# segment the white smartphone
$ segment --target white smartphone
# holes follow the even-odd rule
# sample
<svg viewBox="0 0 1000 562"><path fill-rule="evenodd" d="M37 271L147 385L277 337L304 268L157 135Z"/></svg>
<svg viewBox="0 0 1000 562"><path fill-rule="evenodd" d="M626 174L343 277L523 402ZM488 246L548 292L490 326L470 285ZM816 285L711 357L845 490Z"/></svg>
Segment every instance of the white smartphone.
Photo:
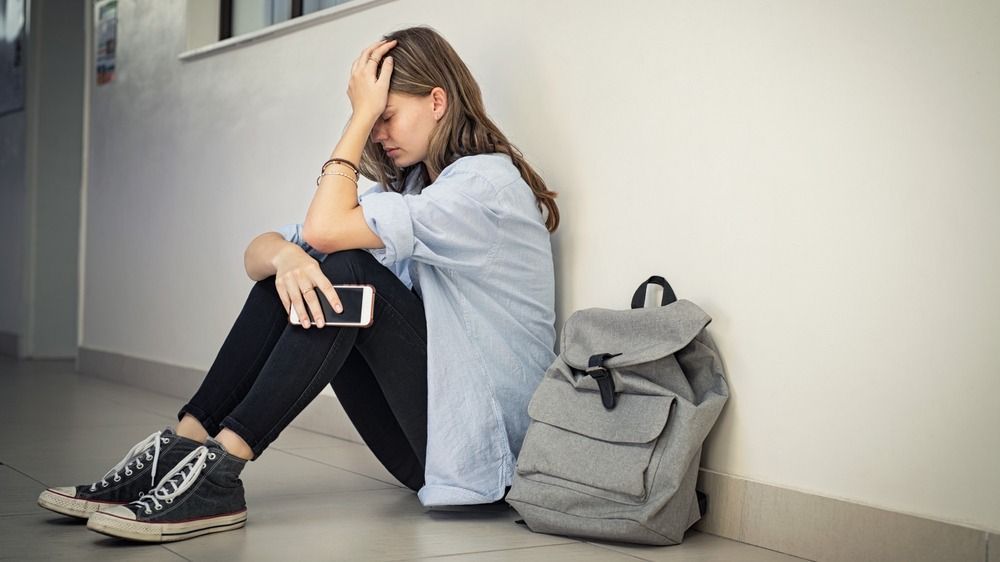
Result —
<svg viewBox="0 0 1000 562"><path fill-rule="evenodd" d="M375 288L371 285L333 285L343 307L343 312L339 314L335 312L324 294L317 288L313 288L319 300L326 326L336 326L369 327L373 321ZM302 325L294 306L290 312L289 320L293 324ZM306 309L311 326L316 323L307 305Z"/></svg>

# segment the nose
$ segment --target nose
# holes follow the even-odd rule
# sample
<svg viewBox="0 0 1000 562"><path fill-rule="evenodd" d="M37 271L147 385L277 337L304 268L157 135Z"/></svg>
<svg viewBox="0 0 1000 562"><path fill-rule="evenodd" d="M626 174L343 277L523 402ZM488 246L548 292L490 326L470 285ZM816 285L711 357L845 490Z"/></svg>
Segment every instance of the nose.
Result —
<svg viewBox="0 0 1000 562"><path fill-rule="evenodd" d="M387 139L387 137L385 134L385 128L380 120L376 122L372 129L371 135L372 141L376 143L380 143Z"/></svg>

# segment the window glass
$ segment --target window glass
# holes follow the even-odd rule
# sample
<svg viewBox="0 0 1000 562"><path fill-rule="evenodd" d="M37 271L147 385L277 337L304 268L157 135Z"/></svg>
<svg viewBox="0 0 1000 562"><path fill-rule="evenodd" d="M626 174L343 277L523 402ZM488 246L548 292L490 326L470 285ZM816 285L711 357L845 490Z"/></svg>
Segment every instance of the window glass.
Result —
<svg viewBox="0 0 1000 562"><path fill-rule="evenodd" d="M303 14L306 14L338 5L349 1L351 0L303 0Z"/></svg>
<svg viewBox="0 0 1000 562"><path fill-rule="evenodd" d="M264 27L285 21L292 18L292 0L232 0L232 36L243 34L260 29Z"/></svg>

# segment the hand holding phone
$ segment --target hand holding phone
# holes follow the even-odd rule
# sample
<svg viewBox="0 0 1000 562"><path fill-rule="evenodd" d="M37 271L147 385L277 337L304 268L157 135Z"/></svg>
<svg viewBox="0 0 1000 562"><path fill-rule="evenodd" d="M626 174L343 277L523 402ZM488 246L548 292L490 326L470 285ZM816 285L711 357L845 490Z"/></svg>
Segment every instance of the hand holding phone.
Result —
<svg viewBox="0 0 1000 562"><path fill-rule="evenodd" d="M341 313L337 313L323 293L317 288L312 288L321 306L325 326L369 327L373 321L375 287L371 285L334 285L333 287L343 307ZM296 309L292 308L290 314L290 323L298 325L302 324ZM310 323L317 323L308 307L306 311Z"/></svg>

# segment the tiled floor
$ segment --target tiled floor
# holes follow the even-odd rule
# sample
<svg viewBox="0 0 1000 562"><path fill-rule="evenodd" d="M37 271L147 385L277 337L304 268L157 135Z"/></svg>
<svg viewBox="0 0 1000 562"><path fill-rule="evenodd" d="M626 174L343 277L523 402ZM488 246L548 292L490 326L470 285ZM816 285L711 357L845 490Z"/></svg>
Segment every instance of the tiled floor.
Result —
<svg viewBox="0 0 1000 562"><path fill-rule="evenodd" d="M87 531L84 524L37 507L36 498L46 485L71 485L96 480L136 442L171 423L179 404L177 399L75 373L72 361L20 361L0 356L0 559L91 560L423 560L626 561L630 560L739 561L790 561L799 559L709 535L691 532L681 546L649 547L586 541L535 533L513 523L518 514L507 507L453 512L423 509L415 494L398 483L363 445L289 427L267 451L244 471L249 517L246 528L167 545L136 545Z"/></svg>

